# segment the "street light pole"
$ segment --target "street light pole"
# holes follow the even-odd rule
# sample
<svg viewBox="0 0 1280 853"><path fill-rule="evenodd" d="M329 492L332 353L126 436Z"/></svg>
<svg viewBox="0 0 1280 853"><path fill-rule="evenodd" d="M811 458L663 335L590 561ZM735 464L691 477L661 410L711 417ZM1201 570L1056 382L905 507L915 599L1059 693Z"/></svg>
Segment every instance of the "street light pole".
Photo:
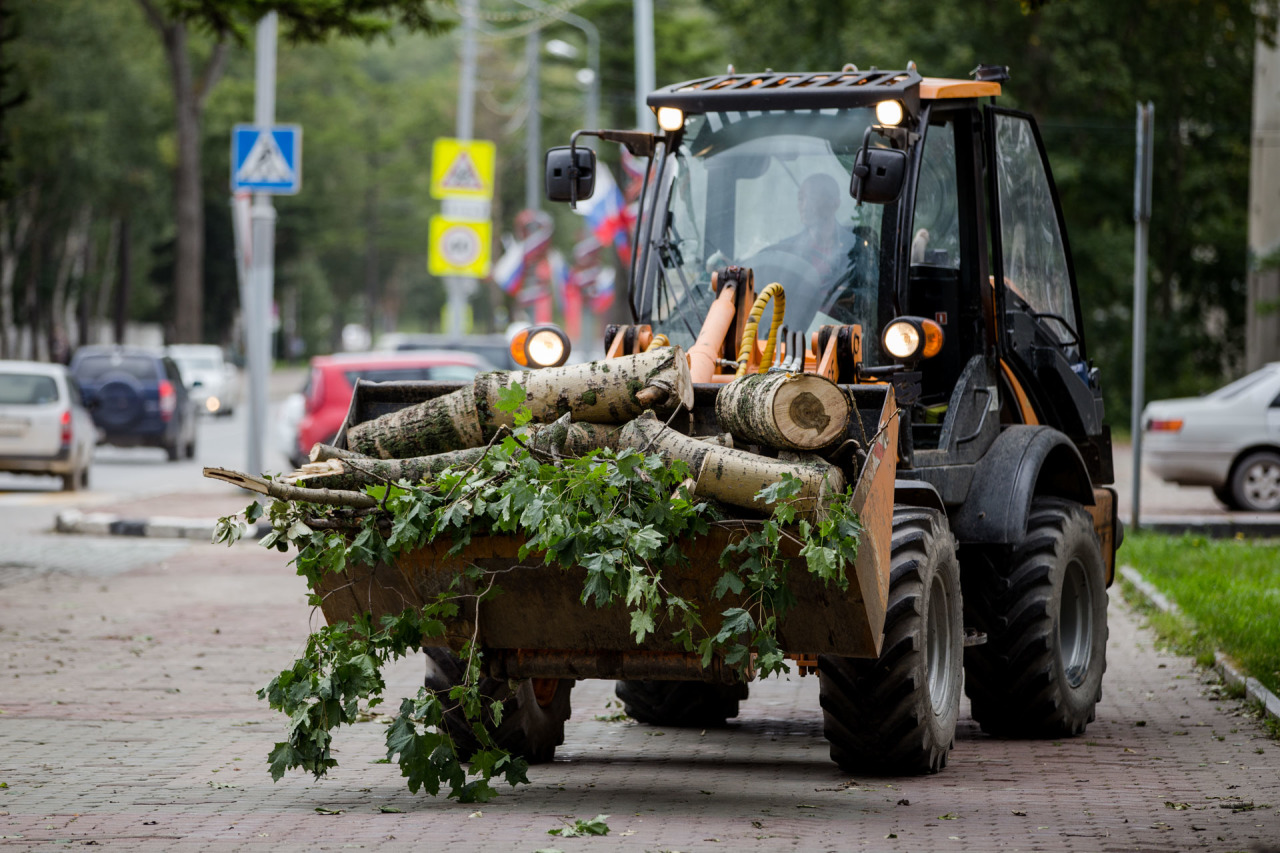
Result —
<svg viewBox="0 0 1280 853"><path fill-rule="evenodd" d="M636 128L648 132L656 132L656 121L654 113L648 108L646 102L647 94L656 88L656 80L654 55L653 6L652 0L635 0L633 10L635 38L636 72Z"/></svg>

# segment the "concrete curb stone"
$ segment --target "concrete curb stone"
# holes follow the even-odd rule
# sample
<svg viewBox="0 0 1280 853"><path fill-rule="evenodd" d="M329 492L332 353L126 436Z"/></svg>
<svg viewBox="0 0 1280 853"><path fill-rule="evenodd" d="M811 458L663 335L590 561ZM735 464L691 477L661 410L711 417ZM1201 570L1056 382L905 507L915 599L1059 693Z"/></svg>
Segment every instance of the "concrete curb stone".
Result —
<svg viewBox="0 0 1280 853"><path fill-rule="evenodd" d="M65 510L56 515L55 532L69 534L125 536L157 538L172 538L211 541L217 523L217 519L197 519L182 517L155 516L144 518L128 518L112 513L84 512L77 510ZM271 531L271 526L265 522L250 526L244 538L260 539Z"/></svg>
<svg viewBox="0 0 1280 853"><path fill-rule="evenodd" d="M1246 675L1239 670L1222 651L1216 651L1214 669L1229 687L1242 687L1248 697L1262 706L1265 716L1280 721L1280 699L1256 679ZM1163 612L1173 615L1182 615L1180 608L1145 579L1137 570L1130 566L1121 566L1120 575L1130 583L1154 606Z"/></svg>

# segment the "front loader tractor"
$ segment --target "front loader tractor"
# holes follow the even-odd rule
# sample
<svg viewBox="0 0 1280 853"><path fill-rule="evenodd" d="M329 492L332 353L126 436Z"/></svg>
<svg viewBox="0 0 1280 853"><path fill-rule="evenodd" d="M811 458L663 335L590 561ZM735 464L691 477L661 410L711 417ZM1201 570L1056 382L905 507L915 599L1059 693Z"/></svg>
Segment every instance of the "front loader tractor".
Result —
<svg viewBox="0 0 1280 853"><path fill-rule="evenodd" d="M688 437L726 433L724 395L743 374L820 375L852 411L847 427L810 453L843 471L864 530L848 591L829 589L793 571L796 603L779 625L779 641L804 675L816 671L831 757L844 768L891 773L935 772L946 764L964 690L980 727L996 735L1050 737L1080 734L1093 719L1105 667L1107 593L1120 533L1098 371L1090 365L1065 223L1039 131L1031 116L994 105L1007 70L983 65L971 80L927 78L908 70L727 74L670 85L647 96L661 132L586 130L546 155L548 199L577 205L593 197L598 163L584 137L620 143L647 163L628 284L634 324L607 329L608 359L667 346L687 360L692 393L667 424ZM498 741L532 760L549 760L562 738L572 684L580 678L612 678L632 718L664 726L715 724L735 715L748 690L740 671L680 650L659 633L636 645L621 607L581 607L581 577L544 570L504 576L504 593L460 627L484 649L491 695L508 703ZM459 556L436 547L382 575L379 584L432 588L464 562L500 569L516 566L516 542L475 539ZM360 383L345 428L451 389L441 382L380 388ZM670 581L710 612L721 543L714 534L689 544L687 571ZM826 421L801 393L770 404L797 429L821 430ZM431 648L428 686L444 691L461 675L455 649ZM753 452L780 459L799 458L750 439ZM330 622L345 616L337 596L325 604Z"/></svg>

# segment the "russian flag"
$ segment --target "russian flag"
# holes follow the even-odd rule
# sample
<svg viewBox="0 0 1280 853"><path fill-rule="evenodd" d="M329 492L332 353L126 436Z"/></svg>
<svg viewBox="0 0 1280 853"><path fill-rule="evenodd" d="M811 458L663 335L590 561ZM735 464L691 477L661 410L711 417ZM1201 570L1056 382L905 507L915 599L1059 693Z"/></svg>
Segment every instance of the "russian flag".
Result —
<svg viewBox="0 0 1280 853"><path fill-rule="evenodd" d="M523 243L512 240L507 245L502 256L493 266L492 275L493 279L505 293L512 295L518 293L523 285L525 270L525 254Z"/></svg>
<svg viewBox="0 0 1280 853"><path fill-rule="evenodd" d="M607 166L598 162L595 194L590 199L580 202L577 209L588 221L597 240L603 245L613 244L624 263L629 263L631 252L629 233L631 223L624 197Z"/></svg>

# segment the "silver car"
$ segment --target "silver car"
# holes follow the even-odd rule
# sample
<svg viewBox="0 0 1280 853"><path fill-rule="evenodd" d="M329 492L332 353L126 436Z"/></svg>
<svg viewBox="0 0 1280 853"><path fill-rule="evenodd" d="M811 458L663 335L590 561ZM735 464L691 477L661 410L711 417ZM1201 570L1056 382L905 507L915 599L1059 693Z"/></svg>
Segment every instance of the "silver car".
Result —
<svg viewBox="0 0 1280 853"><path fill-rule="evenodd" d="M240 379L237 367L225 360L222 349L215 345L186 344L168 346L165 351L177 364L182 375L184 383L200 412L215 415L230 415L239 402Z"/></svg>
<svg viewBox="0 0 1280 853"><path fill-rule="evenodd" d="M63 490L70 491L87 487L97 439L97 428L82 402L78 386L62 365L19 361L0 361L0 471L26 473L49 474L61 477Z"/></svg>
<svg viewBox="0 0 1280 853"><path fill-rule="evenodd" d="M1280 511L1280 362L1274 362L1203 397L1165 400L1150 403L1143 411L1144 457L1151 470L1165 480L1183 485L1212 486L1215 496L1229 508L1250 511Z"/></svg>

